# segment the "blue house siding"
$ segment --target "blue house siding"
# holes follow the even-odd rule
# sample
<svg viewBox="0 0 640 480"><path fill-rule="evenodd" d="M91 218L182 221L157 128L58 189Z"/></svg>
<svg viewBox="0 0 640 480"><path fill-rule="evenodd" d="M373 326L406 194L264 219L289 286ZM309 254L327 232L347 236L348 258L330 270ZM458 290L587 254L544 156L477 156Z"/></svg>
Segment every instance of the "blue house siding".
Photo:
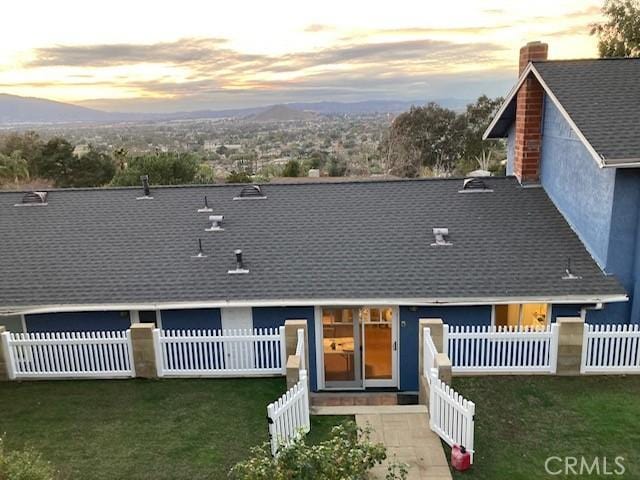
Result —
<svg viewBox="0 0 640 480"><path fill-rule="evenodd" d="M601 169L553 103L545 96L540 179L543 187L556 206L578 235L601 268L606 269L611 225L611 214L614 200L615 170L609 169Z"/></svg>
<svg viewBox="0 0 640 480"><path fill-rule="evenodd" d="M578 304L553 304L551 312L551 322L554 323L556 322L558 317L581 317L581 311L584 305Z"/></svg>
<svg viewBox="0 0 640 480"><path fill-rule="evenodd" d="M130 327L130 323L129 312L111 311L97 311L95 312L74 312L54 313L34 314L25 316L25 321L27 332L52 332L75 331L102 331L125 330Z"/></svg>
<svg viewBox="0 0 640 480"><path fill-rule="evenodd" d="M252 309L253 323L254 328L270 328L283 326L286 320L293 319L299 320L306 319L307 321L309 348L309 374L311 389L313 391L317 391L316 360L316 352L315 325L314 321L315 317L315 311L314 307L255 307Z"/></svg>
<svg viewBox="0 0 640 480"><path fill-rule="evenodd" d="M221 323L221 316L220 309L189 309L187 310L165 310L161 311L161 319L163 329L172 330L192 330L207 329L218 330L222 328Z"/></svg>
<svg viewBox="0 0 640 480"><path fill-rule="evenodd" d="M400 366L400 390L407 391L418 391L418 376L419 348L418 341L419 337L418 322L419 318L441 318L444 323L451 325L491 325L492 305L483 305L481 306L462 306L456 307L452 306L416 307L400 306Z"/></svg>

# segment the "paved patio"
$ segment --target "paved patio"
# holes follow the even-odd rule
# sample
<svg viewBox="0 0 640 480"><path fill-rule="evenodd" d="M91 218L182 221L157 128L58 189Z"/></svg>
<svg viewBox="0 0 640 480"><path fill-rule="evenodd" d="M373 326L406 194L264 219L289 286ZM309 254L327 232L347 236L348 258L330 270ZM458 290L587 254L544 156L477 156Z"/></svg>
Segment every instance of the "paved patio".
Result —
<svg viewBox="0 0 640 480"><path fill-rule="evenodd" d="M354 406L312 407L312 414L355 415L356 423L362 427L369 425L373 428L372 441L384 443L391 458L409 465L408 480L452 480L447 460L439 437L429 429L429 419L426 407L421 405L410 406ZM375 468L372 472L371 479L385 479L386 465L382 465Z"/></svg>

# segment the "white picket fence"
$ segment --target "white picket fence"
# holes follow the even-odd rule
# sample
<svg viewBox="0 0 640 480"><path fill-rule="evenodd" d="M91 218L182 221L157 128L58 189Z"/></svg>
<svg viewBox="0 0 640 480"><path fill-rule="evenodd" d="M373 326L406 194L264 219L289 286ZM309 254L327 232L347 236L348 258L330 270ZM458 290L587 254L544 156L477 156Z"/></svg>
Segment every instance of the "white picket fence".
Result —
<svg viewBox="0 0 640 480"><path fill-rule="evenodd" d="M429 374L435 366L435 357L438 353L432 338L430 328L426 327L424 328L423 337L424 344L423 349L423 371L425 376L429 379Z"/></svg>
<svg viewBox="0 0 640 480"><path fill-rule="evenodd" d="M270 328L227 330L163 330L155 329L153 333L155 346L158 376L207 377L252 376L269 376L286 374L286 349L284 327Z"/></svg>
<svg viewBox="0 0 640 480"><path fill-rule="evenodd" d="M46 378L50 379L73 378L114 378L135 376L130 331L87 332L2 333L3 349L6 353L10 379L25 379Z"/></svg>
<svg viewBox="0 0 640 480"><path fill-rule="evenodd" d="M452 373L457 374L477 374L488 373L513 374L556 373L558 345L558 325L554 324L540 329L487 326L452 326L444 324L443 329L444 351L452 361Z"/></svg>
<svg viewBox="0 0 640 480"><path fill-rule="evenodd" d="M430 428L435 432L450 446L456 444L464 446L470 454L473 463L474 447L474 426L475 404L465 399L451 387L437 378L437 372L434 368L428 372L430 394L429 399Z"/></svg>
<svg viewBox="0 0 640 480"><path fill-rule="evenodd" d="M620 374L640 374L640 325L599 325L585 324L584 331L581 368L581 373Z"/></svg>
<svg viewBox="0 0 640 480"><path fill-rule="evenodd" d="M288 444L294 439L306 434L310 429L310 418L308 384L307 374L306 370L300 370L299 381L281 397L276 401L267 406L267 417L269 425L269 432L272 454L275 456L280 448Z"/></svg>
<svg viewBox="0 0 640 480"><path fill-rule="evenodd" d="M306 370L306 357L305 346L304 329L297 329L297 339L296 350L295 355L300 358L300 370Z"/></svg>

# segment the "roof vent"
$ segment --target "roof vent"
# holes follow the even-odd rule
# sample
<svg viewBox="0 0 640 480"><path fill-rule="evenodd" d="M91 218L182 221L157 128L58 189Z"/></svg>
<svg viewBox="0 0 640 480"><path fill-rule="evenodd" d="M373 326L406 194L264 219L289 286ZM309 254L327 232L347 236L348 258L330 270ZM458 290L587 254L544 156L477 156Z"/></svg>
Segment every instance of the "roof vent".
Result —
<svg viewBox="0 0 640 480"><path fill-rule="evenodd" d="M202 242L201 239L198 239L198 251L196 255L192 255L192 258L205 258L208 256L204 254L202 246Z"/></svg>
<svg viewBox="0 0 640 480"><path fill-rule="evenodd" d="M141 175L140 179L142 183L143 191L143 196L139 197L137 197L137 200L140 200L153 199L153 196L151 196L150 188L149 183L149 176L147 175Z"/></svg>
<svg viewBox="0 0 640 480"><path fill-rule="evenodd" d="M238 249L234 251L234 252L236 259L236 267L237 268L228 270L229 275L230 274L245 274L249 273L249 270L245 268L243 261L242 254L242 250Z"/></svg>
<svg viewBox="0 0 640 480"><path fill-rule="evenodd" d="M431 244L431 246L452 245L446 238L449 234L448 228L433 228L433 233L435 238L435 242Z"/></svg>
<svg viewBox="0 0 640 480"><path fill-rule="evenodd" d="M15 206L46 206L48 203L48 192L40 191L34 191L32 192L28 192L24 194L21 200L21 203L15 204Z"/></svg>
<svg viewBox="0 0 640 480"><path fill-rule="evenodd" d="M214 211L209 207L208 202L207 196L205 194L204 199L204 207L197 210L197 212L201 213L206 212L210 212Z"/></svg>
<svg viewBox="0 0 640 480"><path fill-rule="evenodd" d="M565 280L578 280L582 278L581 276L574 274L571 268L571 257L567 257L567 266L565 270L565 275L563 275L562 279Z"/></svg>
<svg viewBox="0 0 640 480"><path fill-rule="evenodd" d="M487 187L486 183L482 179L475 177L464 179L462 188L458 193L476 193L493 192L493 190Z"/></svg>
<svg viewBox="0 0 640 480"><path fill-rule="evenodd" d="M211 227L204 229L208 232L223 231L222 223L224 219L224 215L212 215L208 217L210 218L209 219L212 223Z"/></svg>
<svg viewBox="0 0 640 480"><path fill-rule="evenodd" d="M256 185L250 185L242 188L240 194L232 200L258 199L265 199L267 198L262 191L260 186Z"/></svg>

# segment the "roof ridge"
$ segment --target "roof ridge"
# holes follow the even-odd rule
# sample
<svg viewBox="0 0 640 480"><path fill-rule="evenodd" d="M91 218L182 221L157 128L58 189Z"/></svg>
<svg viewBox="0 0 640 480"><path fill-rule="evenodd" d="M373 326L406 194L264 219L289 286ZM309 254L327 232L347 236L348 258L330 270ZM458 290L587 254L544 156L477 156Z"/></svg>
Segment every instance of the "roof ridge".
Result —
<svg viewBox="0 0 640 480"><path fill-rule="evenodd" d="M533 64L546 63L565 63L595 61L617 61L640 60L640 57L605 57L603 58L587 58L565 59L557 59L537 60L532 62Z"/></svg>
<svg viewBox="0 0 640 480"><path fill-rule="evenodd" d="M225 187L232 188L230 187L240 188L248 185L271 186L290 186L337 185L369 184L378 183L403 183L461 181L470 177L466 176L454 176L450 177L431 177L409 178L377 179L371 179L340 181L341 180L316 182L302 182L292 183L284 181L280 182L260 182L238 183L196 184L166 185L150 185L150 189L173 189L206 188L213 187L220 188ZM105 187L81 187L59 188L46 188L11 190L0 190L0 194L19 194L34 191L57 192L109 191L119 191L138 190L142 188L141 186L107 186ZM482 179L499 180L514 179L514 176L492 176L488 177L481 177Z"/></svg>

